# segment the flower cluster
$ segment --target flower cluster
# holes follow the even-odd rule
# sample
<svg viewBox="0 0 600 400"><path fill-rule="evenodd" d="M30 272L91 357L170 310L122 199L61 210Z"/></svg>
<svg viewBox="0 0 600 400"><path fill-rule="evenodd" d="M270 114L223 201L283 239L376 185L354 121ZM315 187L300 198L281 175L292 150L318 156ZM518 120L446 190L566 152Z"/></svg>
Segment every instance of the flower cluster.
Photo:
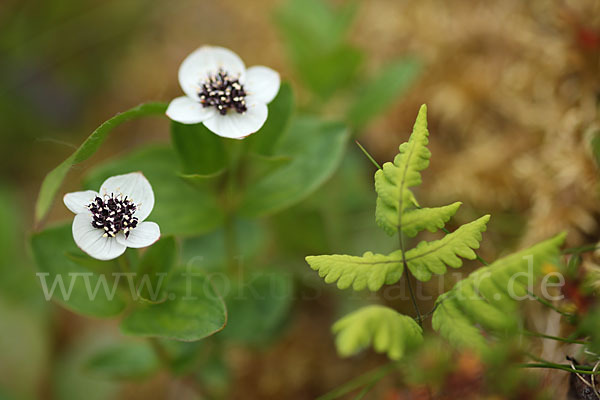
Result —
<svg viewBox="0 0 600 400"><path fill-rule="evenodd" d="M256 66L246 69L244 62L233 52L225 48L204 46L191 53L182 63L179 70L179 82L186 95L172 100L166 112L167 116L175 121L186 124L202 123L213 132L222 137L241 139L259 130L266 121L268 114L267 104L273 100L279 91L280 79L278 72L263 66ZM127 247L138 248L149 246L160 238L160 228L156 223L145 221L154 207L154 193L148 181L140 172L110 177L102 185L99 192L87 191L69 193L64 196L64 204L75 214L72 229L75 242L85 252L96 259L111 260L123 254Z"/></svg>

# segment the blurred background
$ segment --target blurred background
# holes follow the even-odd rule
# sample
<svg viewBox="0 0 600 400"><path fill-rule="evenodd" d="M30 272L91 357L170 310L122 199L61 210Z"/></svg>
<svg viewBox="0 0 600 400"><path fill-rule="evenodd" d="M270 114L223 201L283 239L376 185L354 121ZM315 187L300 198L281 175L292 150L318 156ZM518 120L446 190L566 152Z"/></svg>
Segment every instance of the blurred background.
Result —
<svg viewBox="0 0 600 400"><path fill-rule="evenodd" d="M236 51L248 65L269 65L292 83L300 109L334 118L347 118L360 142L381 162L392 159L400 143L407 139L420 104L428 103L432 160L419 193L422 203L436 205L463 201L456 225L487 212L493 214L480 254L489 260L565 229L570 247L599 241L600 204L598 196L598 164L600 160L600 0L526 1L521 0L450 2L442 0L297 1L273 0L238 1L62 0L3 0L0 4L0 272L0 399L199 398L193 380L163 373L131 383L91 377L80 365L94 346L119 335L116 323L79 317L43 300L25 239L33 227L33 208L42 178L72 152L102 121L139 103L152 100L168 101L179 95L177 68L188 53L204 44L220 45ZM312 399L383 362L383 358L368 353L357 361L338 359L329 328L339 309L362 299L339 300L335 291L326 291L317 299L298 296L278 337L265 347L233 346L227 353L227 371L214 366L205 370L204 382L226 382L228 398ZM373 251L367 240L374 221L373 168L352 144L345 165L349 204L325 227L310 200L273 220L272 225L284 233L291 230L300 215L323 235L301 231L283 236L291 262L281 268L310 269L302 262L305 254ZM347 98L358 96L368 77L395 60L408 57L417 64L401 95L379 118L363 122L345 114ZM131 122L117 129L92 159L74 169L62 191L76 190L86 169L102 160L127 153L142 143L169 141L168 121L162 117ZM447 388L447 398L476 398L482 366L463 354L454 375L465 376L459 393ZM297 41L314 34L334 37L342 45L321 49L321 55L332 63L306 62ZM391 378L373 393L374 398L421 398L399 378ZM533 323L546 333L560 328L543 313L532 313ZM536 377L561 393L567 389L565 375L555 380L541 373ZM68 219L69 212L57 201L48 222ZM338 84L320 80L324 76L339 77ZM353 240L332 239L336 232ZM338 62L329 76L323 71Z"/></svg>

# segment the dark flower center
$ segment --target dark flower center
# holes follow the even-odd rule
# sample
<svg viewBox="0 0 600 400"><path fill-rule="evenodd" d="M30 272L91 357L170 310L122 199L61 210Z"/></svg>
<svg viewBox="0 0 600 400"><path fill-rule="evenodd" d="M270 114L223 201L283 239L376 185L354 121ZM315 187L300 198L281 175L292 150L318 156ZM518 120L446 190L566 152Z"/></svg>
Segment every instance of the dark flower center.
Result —
<svg viewBox="0 0 600 400"><path fill-rule="evenodd" d="M247 94L244 89L238 78L231 77L224 70L220 69L217 73L209 76L208 80L202 83L202 87L199 93L200 103L205 107L215 106L221 115L226 115L229 109L233 109L239 113L243 113L247 111L245 100Z"/></svg>
<svg viewBox="0 0 600 400"><path fill-rule="evenodd" d="M124 197L120 194L115 196L112 192L110 196L106 194L102 197L96 197L94 201L87 206L93 215L92 226L95 228L104 230L104 237L115 237L117 233L122 232L128 237L131 230L137 226L138 222L138 218L133 216L138 207L126 196Z"/></svg>

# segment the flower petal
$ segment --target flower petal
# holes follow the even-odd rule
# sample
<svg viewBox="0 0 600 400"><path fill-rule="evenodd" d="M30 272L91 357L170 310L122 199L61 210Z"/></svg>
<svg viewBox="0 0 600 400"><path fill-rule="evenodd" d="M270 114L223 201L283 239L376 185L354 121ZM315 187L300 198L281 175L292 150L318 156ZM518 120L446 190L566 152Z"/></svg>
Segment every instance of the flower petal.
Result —
<svg viewBox="0 0 600 400"><path fill-rule="evenodd" d="M280 87L280 78L279 73L274 70L264 66L253 66L246 71L246 78L244 84L244 88L249 95L253 100L267 104L269 103L274 99L278 92Z"/></svg>
<svg viewBox="0 0 600 400"><path fill-rule="evenodd" d="M123 231L117 234L116 238L119 243L125 246L133 248L140 248L149 246L156 242L160 237L160 229L157 223L147 221L141 223L132 230L130 232L129 237L125 237Z"/></svg>
<svg viewBox="0 0 600 400"><path fill-rule="evenodd" d="M244 113L238 113L230 109L226 115L215 114L215 116L203 122L205 126L217 135L228 138L241 139L257 131L262 127L266 120L268 115L268 109L265 103L258 102L247 106L248 110Z"/></svg>
<svg viewBox="0 0 600 400"><path fill-rule="evenodd" d="M76 214L87 212L89 212L87 205L93 202L98 195L98 193L94 191L89 190L87 191L83 191L68 193L63 197L63 201L67 208L71 211Z"/></svg>
<svg viewBox="0 0 600 400"><path fill-rule="evenodd" d="M138 218L141 223L151 212L153 208L155 200L153 191L149 182L141 172L135 172L127 174L114 176L107 179L101 186L100 191L102 195L106 194L110 195L112 193L126 196L133 201L137 208L134 216Z"/></svg>
<svg viewBox="0 0 600 400"><path fill-rule="evenodd" d="M198 98L198 94L202 83L207 79L210 74L214 74L221 68L231 76L238 77L242 82L245 75L245 65L239 56L230 50L222 47L208 46L203 46L191 53L181 64L178 75L180 84L187 96L193 99Z"/></svg>
<svg viewBox="0 0 600 400"><path fill-rule="evenodd" d="M182 96L172 100L167 109L166 114L172 120L185 124L194 124L199 123L215 115L216 111L213 107L204 107L197 101L195 101L186 96Z"/></svg>
<svg viewBox="0 0 600 400"><path fill-rule="evenodd" d="M93 227L91 214L80 213L76 215L73 222L72 229L73 237L75 242L81 249L92 257L101 260L110 260L116 258L125 252L127 247L117 242L116 238L103 237L104 231Z"/></svg>

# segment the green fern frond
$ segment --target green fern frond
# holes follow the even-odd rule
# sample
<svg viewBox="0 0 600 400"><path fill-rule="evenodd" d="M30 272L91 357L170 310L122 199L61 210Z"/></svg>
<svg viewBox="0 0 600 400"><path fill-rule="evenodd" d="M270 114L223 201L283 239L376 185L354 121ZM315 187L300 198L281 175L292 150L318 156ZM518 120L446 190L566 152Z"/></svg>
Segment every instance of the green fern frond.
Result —
<svg viewBox="0 0 600 400"><path fill-rule="evenodd" d="M399 148L399 153L395 158L393 163L385 163L382 169L377 171L375 175L375 186L378 196L376 207L376 221L388 234L393 235L403 223L403 213L408 209L417 205L413 194L409 188L421 184L421 177L420 172L428 167L431 153L427 148L428 141L427 118L427 107L423 104L419 112L408 142L402 144Z"/></svg>
<svg viewBox="0 0 600 400"><path fill-rule="evenodd" d="M386 353L391 360L398 360L405 354L406 350L421 344L423 340L421 329L414 319L401 314L387 307L376 305L364 307L347 315L335 323L332 328L336 338L336 345L338 352L341 356L352 356L368 346L372 343L375 350L380 353Z"/></svg>
<svg viewBox="0 0 600 400"><path fill-rule="evenodd" d="M432 321L432 327L456 346L476 347L485 346L485 339L476 325L480 326L488 332L500 334L514 330L517 326L517 300L527 295L529 281L538 278L542 275L542 267L545 263L550 262L559 255L561 246L565 238L563 233L529 248L496 261L488 267L482 267L458 283L449 291L438 298Z"/></svg>
<svg viewBox="0 0 600 400"><path fill-rule="evenodd" d="M388 255L374 254L371 252L365 252L362 257L345 255L331 255L309 256L305 259L312 269L318 271L320 277L324 277L325 283L332 283L337 281L337 287L341 289L345 289L352 286L354 290L362 290L368 287L372 291L377 291L385 284L392 284L399 281L403 272L403 264L401 251L396 251Z"/></svg>
<svg viewBox="0 0 600 400"><path fill-rule="evenodd" d="M490 217L488 214L476 220L463 225L453 232L439 240L428 242L422 241L414 248L406 252L406 262L410 271L418 280L427 281L430 279L432 274L445 274L447 265L456 269L462 265L462 261L460 257L472 260L476 258L476 253L472 250L479 248L479 243L482 239L481 233L486 230L486 225Z"/></svg>
<svg viewBox="0 0 600 400"><path fill-rule="evenodd" d="M345 289L351 287L357 291L367 288L372 291L377 291L385 284L393 284L399 281L402 275L404 265L401 249L387 255L365 252L362 257L346 255L330 255L310 256L306 257L307 263L323 277L326 283L332 283L337 281L338 288ZM442 274L446 272L446 264L456 269L462 265L462 261L459 257L470 259L476 258L476 254L472 249L477 249L482 238L481 232L485 231L490 215L486 215L470 223L461 226L455 231L436 241L428 242L423 241L406 253L406 262L409 269L418 280L425 281L429 280L432 274Z"/></svg>

